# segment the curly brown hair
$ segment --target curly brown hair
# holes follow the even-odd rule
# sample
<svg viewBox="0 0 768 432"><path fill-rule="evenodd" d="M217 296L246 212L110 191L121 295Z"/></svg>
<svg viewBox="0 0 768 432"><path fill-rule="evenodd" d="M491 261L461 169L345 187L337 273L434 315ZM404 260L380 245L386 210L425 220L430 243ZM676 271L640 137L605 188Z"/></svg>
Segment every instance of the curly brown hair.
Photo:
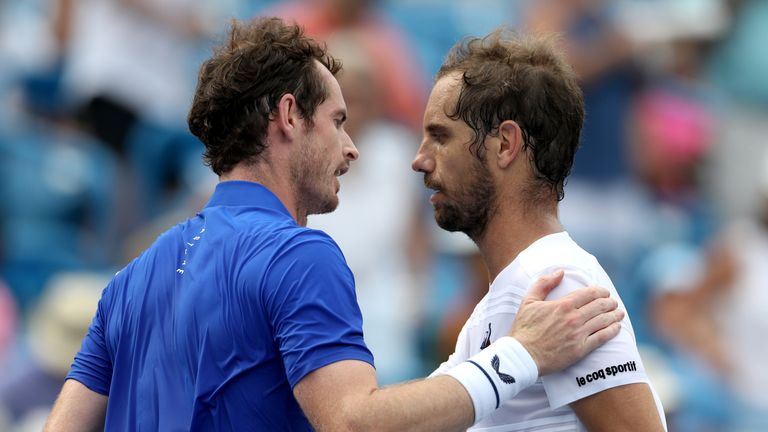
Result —
<svg viewBox="0 0 768 432"><path fill-rule="evenodd" d="M487 136L498 133L498 128L504 120L514 120L523 133L524 149L528 150L536 171L537 179L550 186L560 201L564 196L564 183L570 172L579 141L585 114L583 96L575 74L556 46L555 36L541 36L519 37L501 27L484 38L466 38L453 47L438 72L436 80L456 71L462 73L463 85L455 109L446 115L455 120L462 119L475 133L469 149L482 159L485 149L483 144Z"/></svg>
<svg viewBox="0 0 768 432"><path fill-rule="evenodd" d="M278 18L259 18L246 24L233 21L227 44L214 49L213 57L202 63L197 88L188 118L189 130L205 144L204 160L218 176L227 172L240 162L255 163L266 147L267 127L282 96L286 94L294 94L299 112L310 128L315 110L328 96L328 90L322 81L316 62L320 63L335 75L341 70L341 63L328 54L325 46L304 35L302 28L297 25L288 25Z"/></svg>

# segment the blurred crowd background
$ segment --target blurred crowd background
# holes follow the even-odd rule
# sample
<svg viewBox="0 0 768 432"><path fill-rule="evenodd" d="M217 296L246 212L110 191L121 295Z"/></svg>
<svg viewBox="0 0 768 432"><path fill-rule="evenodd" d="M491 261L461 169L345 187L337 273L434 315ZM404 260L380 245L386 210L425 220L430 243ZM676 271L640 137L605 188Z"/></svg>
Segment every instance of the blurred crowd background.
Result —
<svg viewBox="0 0 768 432"><path fill-rule="evenodd" d="M574 239L596 256L609 273L629 310L645 364L664 403L671 431L768 431L768 140L768 0L295 0L0 0L0 368L0 431L39 431L88 325L105 282L166 229L202 208L218 179L201 163L202 145L186 131L186 114L194 91L198 66L224 36L230 20L275 14L301 23L309 34L325 41L346 67L339 78L350 111L348 129L362 156L341 180L340 207L334 214L310 217L310 226L326 230L337 240L355 274L367 340L375 356L380 381L386 384L426 375L452 352L458 331L489 284L476 248L463 235L443 233L435 226L421 177L409 169L419 142L421 116L432 78L449 48L464 35L483 35L502 24L521 31L559 31L563 46L582 82L588 111L583 139L561 208L562 220Z"/></svg>

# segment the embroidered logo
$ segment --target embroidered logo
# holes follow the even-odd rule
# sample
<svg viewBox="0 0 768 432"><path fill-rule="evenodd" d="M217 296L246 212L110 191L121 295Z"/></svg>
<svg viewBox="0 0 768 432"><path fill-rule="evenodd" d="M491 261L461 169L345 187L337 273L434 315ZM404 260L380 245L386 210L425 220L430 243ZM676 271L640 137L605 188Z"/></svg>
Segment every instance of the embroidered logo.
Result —
<svg viewBox="0 0 768 432"><path fill-rule="evenodd" d="M491 337L491 323L488 323L488 330L485 335L483 342L481 344L480 349L482 350L488 347L491 343L490 339Z"/></svg>
<svg viewBox="0 0 768 432"><path fill-rule="evenodd" d="M516 382L514 377L510 375L503 373L499 371L500 365L500 360L498 355L494 355L491 361L491 365L494 370L497 374L501 380L503 382L507 384L512 384Z"/></svg>

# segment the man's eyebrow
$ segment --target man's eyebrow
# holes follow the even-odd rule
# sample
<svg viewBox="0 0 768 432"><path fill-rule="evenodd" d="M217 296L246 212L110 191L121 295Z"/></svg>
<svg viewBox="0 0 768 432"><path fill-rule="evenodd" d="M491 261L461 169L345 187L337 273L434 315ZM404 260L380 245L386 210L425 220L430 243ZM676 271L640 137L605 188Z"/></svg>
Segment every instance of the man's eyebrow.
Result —
<svg viewBox="0 0 768 432"><path fill-rule="evenodd" d="M434 123L429 124L425 126L425 131L430 134L433 135L442 135L447 134L448 130L448 128L443 125Z"/></svg>

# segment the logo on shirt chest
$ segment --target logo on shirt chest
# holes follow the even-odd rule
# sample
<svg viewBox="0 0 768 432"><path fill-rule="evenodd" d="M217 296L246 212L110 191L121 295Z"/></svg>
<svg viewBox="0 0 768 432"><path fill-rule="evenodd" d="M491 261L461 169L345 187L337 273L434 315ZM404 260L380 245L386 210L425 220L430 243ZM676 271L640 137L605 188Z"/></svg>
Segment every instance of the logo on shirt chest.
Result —
<svg viewBox="0 0 768 432"><path fill-rule="evenodd" d="M492 323L488 322L488 330L484 333L484 338L480 346L480 350L482 350L486 348L491 344L491 339L490 341L492 330Z"/></svg>

